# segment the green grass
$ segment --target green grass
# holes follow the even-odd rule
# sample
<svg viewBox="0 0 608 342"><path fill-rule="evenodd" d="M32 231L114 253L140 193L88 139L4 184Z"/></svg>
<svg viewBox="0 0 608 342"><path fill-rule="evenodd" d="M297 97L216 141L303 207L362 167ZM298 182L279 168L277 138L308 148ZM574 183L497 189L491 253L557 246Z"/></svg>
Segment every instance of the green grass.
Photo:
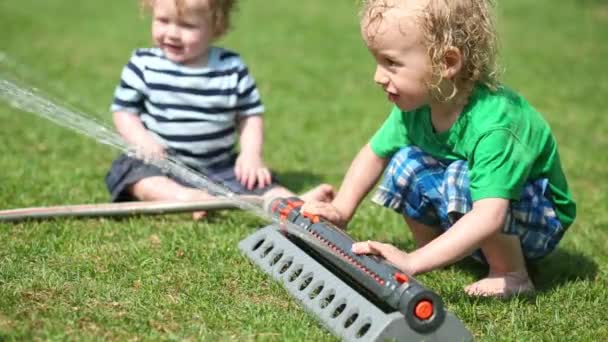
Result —
<svg viewBox="0 0 608 342"><path fill-rule="evenodd" d="M192 222L187 214L123 219L59 220L0 225L0 340L45 339L94 339L315 340L334 340L312 317L306 314L281 286L268 278L237 251L237 243L265 222L244 212L222 212L205 222ZM608 146L606 112L608 37L608 4L599 0L501 0L499 14L505 82L528 98L548 119L560 144L563 164L578 206L578 217L555 254L534 267L533 277L540 290L536 296L505 301L468 299L460 290L485 270L469 261L421 277L420 281L440 294L450 308L480 340L608 340L608 265L608 185ZM221 43L242 53L255 76L267 106L266 160L291 189L301 191L323 181L338 185L353 156L386 117L389 105L372 81L373 63L359 37L355 0L263 1L242 1L232 33ZM135 1L100 1L25 0L0 2L1 50L12 62L0 62L1 71L18 75L29 83L109 124L108 106L121 69L133 48L149 44L148 22L139 16ZM0 103L0 170L0 208L108 201L102 178L117 152L32 114L17 111ZM413 243L399 216L365 201L351 224L351 234L359 239L376 238L410 249Z"/></svg>

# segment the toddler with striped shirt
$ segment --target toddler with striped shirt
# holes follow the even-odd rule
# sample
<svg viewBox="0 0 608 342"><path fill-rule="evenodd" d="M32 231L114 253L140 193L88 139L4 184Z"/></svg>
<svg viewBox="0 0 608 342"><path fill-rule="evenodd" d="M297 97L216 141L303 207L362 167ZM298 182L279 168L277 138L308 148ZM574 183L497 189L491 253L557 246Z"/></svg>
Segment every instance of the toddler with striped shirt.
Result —
<svg viewBox="0 0 608 342"><path fill-rule="evenodd" d="M136 49L122 71L120 83L116 88L111 109L115 126L120 135L145 158L161 158L170 155L191 168L204 174L213 181L223 184L235 193L277 197L293 196L292 192L277 184L262 158L264 108L257 87L245 64L237 53L211 45L229 29L230 13L237 0L142 0L143 7L152 13L152 37L156 47ZM159 168L127 155L120 155L114 162L106 177L106 183L113 201L138 200L199 200L212 196L207 191L196 188L186 180L167 173ZM324 184L302 195L303 199L330 200L334 194L331 186ZM238 136L240 148L239 154L234 151ZM193 214L196 219L206 215L202 212Z"/></svg>

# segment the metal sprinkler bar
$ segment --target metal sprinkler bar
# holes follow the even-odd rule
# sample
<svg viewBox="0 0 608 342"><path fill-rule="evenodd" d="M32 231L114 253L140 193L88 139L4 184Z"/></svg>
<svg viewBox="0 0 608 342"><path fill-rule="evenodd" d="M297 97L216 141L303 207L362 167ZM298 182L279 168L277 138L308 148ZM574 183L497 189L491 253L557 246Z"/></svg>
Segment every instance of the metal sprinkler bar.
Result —
<svg viewBox="0 0 608 342"><path fill-rule="evenodd" d="M221 197L215 197L203 200L183 201L153 201L87 204L40 207L34 207L4 210L0 210L0 222L15 222L27 220L56 218L63 217L113 217L146 214L161 214L200 211L231 209L240 209L239 202L246 203L253 205L261 205L262 199L257 196L236 196L231 198Z"/></svg>
<svg viewBox="0 0 608 342"><path fill-rule="evenodd" d="M266 206L266 210L283 223L268 226L250 235L238 244L241 251L268 274L285 285L288 291L295 297L333 333L346 340L377 341L388 339L403 341L421 340L430 341L472 341L472 336L457 318L445 310L442 300L438 295L423 286L412 277L401 272L391 264L376 256L356 255L350 251L354 241L340 229L316 216L300 213L301 199L287 199L275 199Z"/></svg>

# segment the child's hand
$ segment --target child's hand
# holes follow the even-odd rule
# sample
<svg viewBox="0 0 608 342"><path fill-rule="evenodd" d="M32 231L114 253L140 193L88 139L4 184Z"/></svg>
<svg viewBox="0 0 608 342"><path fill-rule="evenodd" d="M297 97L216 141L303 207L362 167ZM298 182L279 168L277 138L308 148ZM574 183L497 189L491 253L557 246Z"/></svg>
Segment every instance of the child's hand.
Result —
<svg viewBox="0 0 608 342"><path fill-rule="evenodd" d="M240 154L237 159L235 165L235 174L238 181L249 190L252 190L257 183L257 188L263 188L270 184L271 184L271 174L269 169L265 165L259 156L255 156Z"/></svg>
<svg viewBox="0 0 608 342"><path fill-rule="evenodd" d="M390 244L382 243L375 241L368 241L362 242L357 242L352 245L352 251L356 254L368 254L377 255L382 257L394 265L405 273L412 275L416 273L416 271L412 266L411 258L408 253L402 251Z"/></svg>
<svg viewBox="0 0 608 342"><path fill-rule="evenodd" d="M322 217L339 227L344 228L347 222L343 215L332 203L328 202L324 202L313 200L305 202L302 206L300 210L304 213L321 216Z"/></svg>
<svg viewBox="0 0 608 342"><path fill-rule="evenodd" d="M146 161L164 159L166 155L165 147L155 139L143 124L138 115L134 113L123 111L118 111L113 113L113 119L118 132L129 145L136 158Z"/></svg>
<svg viewBox="0 0 608 342"><path fill-rule="evenodd" d="M135 156L140 159L144 161L155 160L160 160L166 158L166 151L164 147L153 139L149 139L144 142L137 143L135 146Z"/></svg>

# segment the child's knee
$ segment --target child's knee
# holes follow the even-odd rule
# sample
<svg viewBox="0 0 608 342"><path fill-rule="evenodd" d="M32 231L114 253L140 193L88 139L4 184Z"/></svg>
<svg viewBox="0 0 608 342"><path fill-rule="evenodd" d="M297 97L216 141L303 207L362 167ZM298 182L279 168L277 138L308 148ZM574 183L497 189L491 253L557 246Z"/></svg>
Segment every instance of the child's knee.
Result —
<svg viewBox="0 0 608 342"><path fill-rule="evenodd" d="M414 191L418 182L419 174L424 172L431 165L428 165L433 159L419 148L415 146L406 146L393 155L385 173L385 177L389 177L395 186L403 190Z"/></svg>
<svg viewBox="0 0 608 342"><path fill-rule="evenodd" d="M439 161L415 146L408 146L403 148L394 155L385 171L384 178L373 200L378 204L392 208L403 214L426 223L429 221L436 222L436 212L437 203L432 202L440 198L440 188L443 181L444 168Z"/></svg>
<svg viewBox="0 0 608 342"><path fill-rule="evenodd" d="M469 193L468 165L466 161L462 160L456 160L448 165L445 170L444 181L447 187L460 189L459 193L460 192Z"/></svg>

